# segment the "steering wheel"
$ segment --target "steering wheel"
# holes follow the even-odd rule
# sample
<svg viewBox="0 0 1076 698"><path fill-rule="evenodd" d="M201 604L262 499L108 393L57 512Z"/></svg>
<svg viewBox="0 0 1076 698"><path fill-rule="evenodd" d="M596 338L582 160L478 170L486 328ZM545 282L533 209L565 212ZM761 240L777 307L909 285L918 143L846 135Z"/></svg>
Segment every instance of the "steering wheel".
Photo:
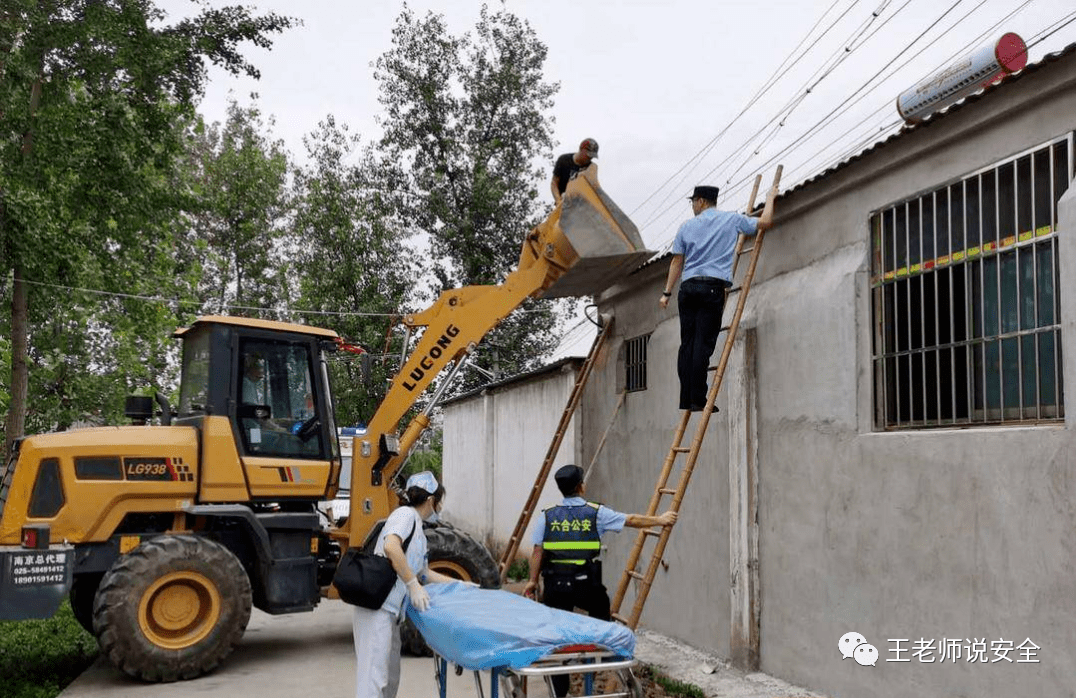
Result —
<svg viewBox="0 0 1076 698"><path fill-rule="evenodd" d="M298 437L300 441L304 443L308 441L320 431L320 421L319 416L315 415L303 422L296 422L293 426L291 430L294 435Z"/></svg>

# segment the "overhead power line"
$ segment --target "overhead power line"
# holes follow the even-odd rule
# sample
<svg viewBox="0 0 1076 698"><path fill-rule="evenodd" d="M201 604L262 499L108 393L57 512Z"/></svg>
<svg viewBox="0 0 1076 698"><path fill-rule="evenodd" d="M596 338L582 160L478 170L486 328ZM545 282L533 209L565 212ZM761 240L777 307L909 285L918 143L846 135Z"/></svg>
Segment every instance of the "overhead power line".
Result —
<svg viewBox="0 0 1076 698"><path fill-rule="evenodd" d="M1058 31L1076 20L1076 11L1075 11L1057 21L1054 25L1064 22L1056 27L1050 26L1039 32L1042 36L1037 35L1033 36L1027 48L1029 49L1053 35Z"/></svg>
<svg viewBox="0 0 1076 698"><path fill-rule="evenodd" d="M765 168L796 150L817 135L825 124L831 123L831 117L839 113L843 113L879 88L885 82L945 36L941 34L898 66L893 67L887 75L873 87L865 92L863 91L887 69L884 68L869 79L832 111L763 164L760 168ZM1027 7L1032 0L1026 0L1023 4L1011 11L999 21L941 63L939 67L947 65L956 57L963 54L1006 21ZM957 1L892 60L898 59L920 40L948 14L959 2ZM752 182L751 177L746 177L725 188L722 198L726 198L744 190ZM1051 34L1063 26L1072 21L1076 21L1076 16L1071 19L1067 16L1047 27L1040 35L1049 30ZM985 0L972 8L953 24L950 30L963 22L984 4ZM903 123L898 120L880 130L884 131ZM662 243L662 249L666 249L672 237L665 237ZM846 155L838 159L837 162L856 152L858 148L849 150ZM878 136L878 132L871 129L871 136L868 142ZM844 133L837 140L847 140L848 133ZM815 171L825 171L832 164ZM828 146L819 151L824 153ZM667 226L663 233L669 231ZM1060 26L1061 22L1066 22Z"/></svg>
<svg viewBox="0 0 1076 698"><path fill-rule="evenodd" d="M729 174L726 182L726 186L740 170L767 145L774 140L796 108L800 106L814 90L859 48L865 44L876 31L855 46L888 3L887 1L856 29L843 49L839 47L834 53L806 82L806 86L791 100L764 126L756 132L756 136L780 119L768 136L764 137L753 153L747 155L741 164ZM884 21L879 29L900 13L912 0L907 1ZM722 166L718 165L701 178L706 180ZM739 151L747 150L749 142L740 146ZM723 170L718 179L726 177ZM730 162L731 157L724 161Z"/></svg>
<svg viewBox="0 0 1076 698"><path fill-rule="evenodd" d="M107 291L49 283L23 279L23 282L31 285L102 296L167 304L181 306L205 306L207 302L154 296ZM226 304L210 304L222 309L252 311L279 314L293 314L335 316L368 317L397 317L402 313L380 313L337 311L326 311L290 308L275 308Z"/></svg>
<svg viewBox="0 0 1076 698"><path fill-rule="evenodd" d="M751 143L777 121L778 124L769 135L765 137L755 149L755 153L748 155L729 177L733 176L768 144L785 124L789 115L840 65L860 48L886 24L909 4L908 0L900 7L873 32L864 38L864 34L877 19L888 5L890 0L885 0L874 12L852 31L850 35L842 44L795 92L796 96L789 100L776 114L745 141L724 158L721 163L702 176L701 180L706 180L720 168L726 166L741 153L751 147ZM666 215L676 203L674 202L653 216L644 224L644 228ZM671 224L662 229L663 236L668 230ZM954 7L963 0L956 0Z"/></svg>
<svg viewBox="0 0 1076 698"><path fill-rule="evenodd" d="M738 114L707 143L635 208L628 215L633 216L695 161L704 157L708 154L724 134L763 96L775 85L785 66L792 57L808 39L840 0L835 0L819 18L795 48L790 52ZM834 27L855 4L855 1L818 37L819 41ZM801 54L788 68L789 71L808 53L810 49ZM673 188L673 192L683 181L682 177ZM667 200L668 194L657 207L663 206Z"/></svg>
<svg viewBox="0 0 1076 698"><path fill-rule="evenodd" d="M956 0L946 11L933 22L889 62L898 59L935 27L964 0ZM859 88L848 98L828 114L822 121L825 122L847 104L849 100L868 85L886 69L883 68ZM981 0L979 4L963 17L954 24L954 27L964 20L973 12L984 4L987 0ZM704 179L715 173L718 168L716 167L705 175ZM806 92L802 96L806 97ZM930 47L929 45L922 50ZM772 118L769 123L773 122Z"/></svg>
<svg viewBox="0 0 1076 698"><path fill-rule="evenodd" d="M819 133L823 125L830 123L830 117L847 104L849 108L860 102L884 84L889 79L945 36L941 34L898 66L893 67L887 75L868 91L862 92L877 76L877 74L861 86L836 109L819 121L767 161L761 167L766 167L793 152ZM1007 15L938 64L930 73L950 64L955 58L964 54L993 32L1002 24L1030 5L1032 0L1026 0L1023 4L1011 11ZM728 189L729 195L744 190L751 180L749 177L740 180ZM980 6L976 6L955 23L954 27L963 21ZM825 171L830 166L828 165L815 171ZM903 124L902 119L893 125ZM889 107L889 101L883 107ZM858 94L857 98L847 103Z"/></svg>

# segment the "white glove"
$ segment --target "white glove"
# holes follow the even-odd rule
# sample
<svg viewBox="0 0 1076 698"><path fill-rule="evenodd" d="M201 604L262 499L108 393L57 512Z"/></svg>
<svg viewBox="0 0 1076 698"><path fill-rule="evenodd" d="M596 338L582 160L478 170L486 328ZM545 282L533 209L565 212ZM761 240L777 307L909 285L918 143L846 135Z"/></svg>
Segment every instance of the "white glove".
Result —
<svg viewBox="0 0 1076 698"><path fill-rule="evenodd" d="M417 578L413 577L406 585L408 591L411 604L417 611L422 612L427 610L430 605L430 597Z"/></svg>

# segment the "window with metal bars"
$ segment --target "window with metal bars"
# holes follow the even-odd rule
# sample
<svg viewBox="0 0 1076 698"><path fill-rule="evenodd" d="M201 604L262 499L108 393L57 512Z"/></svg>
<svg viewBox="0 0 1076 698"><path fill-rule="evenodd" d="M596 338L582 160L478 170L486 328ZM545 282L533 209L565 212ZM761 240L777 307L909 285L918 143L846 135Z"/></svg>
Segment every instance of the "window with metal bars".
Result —
<svg viewBox="0 0 1076 698"><path fill-rule="evenodd" d="M881 430L1053 421L1064 419L1060 317L1057 203L1074 177L1073 137L1072 133L923 194L871 213L873 357L875 424Z"/></svg>
<svg viewBox="0 0 1076 698"><path fill-rule="evenodd" d="M650 334L640 336L626 340L624 346L625 370L625 390L629 392L647 390L647 350Z"/></svg>

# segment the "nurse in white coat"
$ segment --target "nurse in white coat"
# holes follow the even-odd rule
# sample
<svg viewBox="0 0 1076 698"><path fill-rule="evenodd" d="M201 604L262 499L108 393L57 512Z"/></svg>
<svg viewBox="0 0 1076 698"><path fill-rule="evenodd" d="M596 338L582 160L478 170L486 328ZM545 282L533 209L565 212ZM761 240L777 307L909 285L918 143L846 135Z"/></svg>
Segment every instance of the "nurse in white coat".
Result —
<svg viewBox="0 0 1076 698"><path fill-rule="evenodd" d="M377 611L353 606L353 632L357 663L357 698L396 698L399 683L401 647L399 627L404 618L404 603L408 600L417 611L425 611L430 606L430 599L422 584L458 581L428 569L428 544L422 525L423 520L434 522L441 508L445 491L430 470L411 475L406 484L406 506L399 507L388 517L378 537L375 552L388 558L398 576L396 583L383 605ZM411 540L405 553L403 543L410 535Z"/></svg>

